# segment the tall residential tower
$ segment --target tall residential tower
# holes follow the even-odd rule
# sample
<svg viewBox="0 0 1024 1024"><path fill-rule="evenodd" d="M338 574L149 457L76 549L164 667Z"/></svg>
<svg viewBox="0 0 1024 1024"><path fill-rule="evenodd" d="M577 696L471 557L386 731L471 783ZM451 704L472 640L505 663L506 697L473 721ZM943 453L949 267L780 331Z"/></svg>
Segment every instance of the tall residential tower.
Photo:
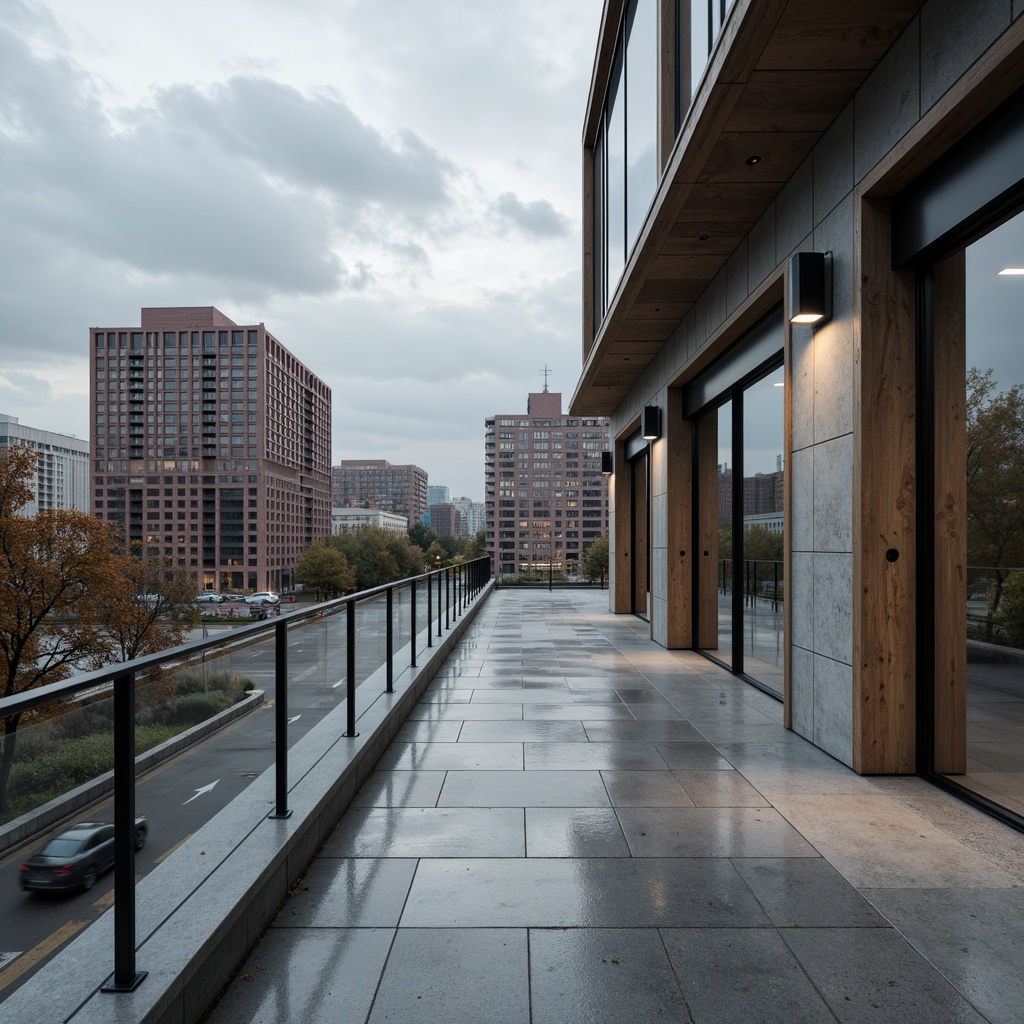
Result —
<svg viewBox="0 0 1024 1024"><path fill-rule="evenodd" d="M237 325L214 307L142 308L140 327L90 329L93 507L96 517L123 529L129 548L141 555L165 556L192 573L201 587L216 590L280 590L292 587L295 561L309 543L330 533L330 470L331 390L266 330L265 325Z"/></svg>
<svg viewBox="0 0 1024 1024"><path fill-rule="evenodd" d="M607 448L609 422L606 418L570 416L563 412L561 393L529 393L526 412L498 414L485 420L485 493L487 549L497 576L532 571L578 572L586 549L596 539L608 533L608 481L601 471L601 453Z"/></svg>

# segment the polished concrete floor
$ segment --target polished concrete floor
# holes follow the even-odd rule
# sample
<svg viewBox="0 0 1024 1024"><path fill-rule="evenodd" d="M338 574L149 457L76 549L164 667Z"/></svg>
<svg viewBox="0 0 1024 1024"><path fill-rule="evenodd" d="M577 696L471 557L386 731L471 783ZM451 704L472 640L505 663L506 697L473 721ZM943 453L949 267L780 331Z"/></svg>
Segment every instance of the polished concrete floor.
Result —
<svg viewBox="0 0 1024 1024"><path fill-rule="evenodd" d="M648 641L645 622L606 611L607 592L496 591L209 1018L213 1024L272 1022L588 1022L857 1022L915 1024L1024 1021L1024 837L916 778L861 778L782 726L782 705L690 652L667 652Z"/></svg>

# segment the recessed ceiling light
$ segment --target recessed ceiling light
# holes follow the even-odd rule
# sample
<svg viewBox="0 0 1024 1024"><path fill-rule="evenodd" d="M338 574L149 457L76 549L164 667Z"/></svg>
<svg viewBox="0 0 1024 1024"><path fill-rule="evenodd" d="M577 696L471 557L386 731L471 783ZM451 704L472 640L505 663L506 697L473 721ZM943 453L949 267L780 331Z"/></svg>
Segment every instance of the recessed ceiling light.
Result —
<svg viewBox="0 0 1024 1024"><path fill-rule="evenodd" d="M702 234L699 236L699 240L704 241L709 240L710 236L707 234Z"/></svg>
<svg viewBox="0 0 1024 1024"><path fill-rule="evenodd" d="M745 161L748 166L754 166L760 163L763 158L759 155L751 155Z"/></svg>
<svg viewBox="0 0 1024 1024"><path fill-rule="evenodd" d="M773 386L778 388L785 387L784 382L775 382Z"/></svg>
<svg viewBox="0 0 1024 1024"><path fill-rule="evenodd" d="M998 276L1024 276L1024 268L1011 267L998 271Z"/></svg>

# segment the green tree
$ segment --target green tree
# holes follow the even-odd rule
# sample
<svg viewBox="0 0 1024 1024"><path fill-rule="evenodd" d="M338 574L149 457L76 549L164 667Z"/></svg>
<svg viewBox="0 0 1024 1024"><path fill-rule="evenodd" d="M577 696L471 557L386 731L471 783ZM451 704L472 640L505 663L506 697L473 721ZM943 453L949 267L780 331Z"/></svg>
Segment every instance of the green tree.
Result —
<svg viewBox="0 0 1024 1024"><path fill-rule="evenodd" d="M413 525L408 531L408 535L410 542L425 552L433 542L437 540L437 534L428 526L421 522Z"/></svg>
<svg viewBox="0 0 1024 1024"><path fill-rule="evenodd" d="M992 570L989 604L991 613L998 612L1008 566L1020 565L1024 556L1024 386L1019 384L997 393L992 370L982 372L972 366L967 375L966 458L967 466L967 520L968 564Z"/></svg>
<svg viewBox="0 0 1024 1024"><path fill-rule="evenodd" d="M462 556L468 562L486 555L486 536L484 531L479 531L474 537L465 539L462 550Z"/></svg>
<svg viewBox="0 0 1024 1024"><path fill-rule="evenodd" d="M605 536L596 539L588 546L584 553L584 562L583 567L585 577L589 580L603 580L609 566L609 538Z"/></svg>
<svg viewBox="0 0 1024 1024"><path fill-rule="evenodd" d="M312 543L297 560L295 574L297 581L314 589L318 600L348 591L356 586L356 572L350 565L344 554L321 539Z"/></svg>
<svg viewBox="0 0 1024 1024"><path fill-rule="evenodd" d="M423 551L411 542L407 536L392 533L376 527L364 526L329 538L326 543L333 549L342 553L356 573L356 587L361 591L423 572Z"/></svg>

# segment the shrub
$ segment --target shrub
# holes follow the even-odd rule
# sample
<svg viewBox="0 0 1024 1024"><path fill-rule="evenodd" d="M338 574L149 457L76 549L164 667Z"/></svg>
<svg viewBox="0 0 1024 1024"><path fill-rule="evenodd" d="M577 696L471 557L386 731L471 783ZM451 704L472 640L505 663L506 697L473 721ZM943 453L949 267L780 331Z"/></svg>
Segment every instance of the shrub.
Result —
<svg viewBox="0 0 1024 1024"><path fill-rule="evenodd" d="M1009 574L1003 584L999 608L995 618L1000 631L1004 634L1009 645L1018 648L1024 648L1024 571L1017 571Z"/></svg>

